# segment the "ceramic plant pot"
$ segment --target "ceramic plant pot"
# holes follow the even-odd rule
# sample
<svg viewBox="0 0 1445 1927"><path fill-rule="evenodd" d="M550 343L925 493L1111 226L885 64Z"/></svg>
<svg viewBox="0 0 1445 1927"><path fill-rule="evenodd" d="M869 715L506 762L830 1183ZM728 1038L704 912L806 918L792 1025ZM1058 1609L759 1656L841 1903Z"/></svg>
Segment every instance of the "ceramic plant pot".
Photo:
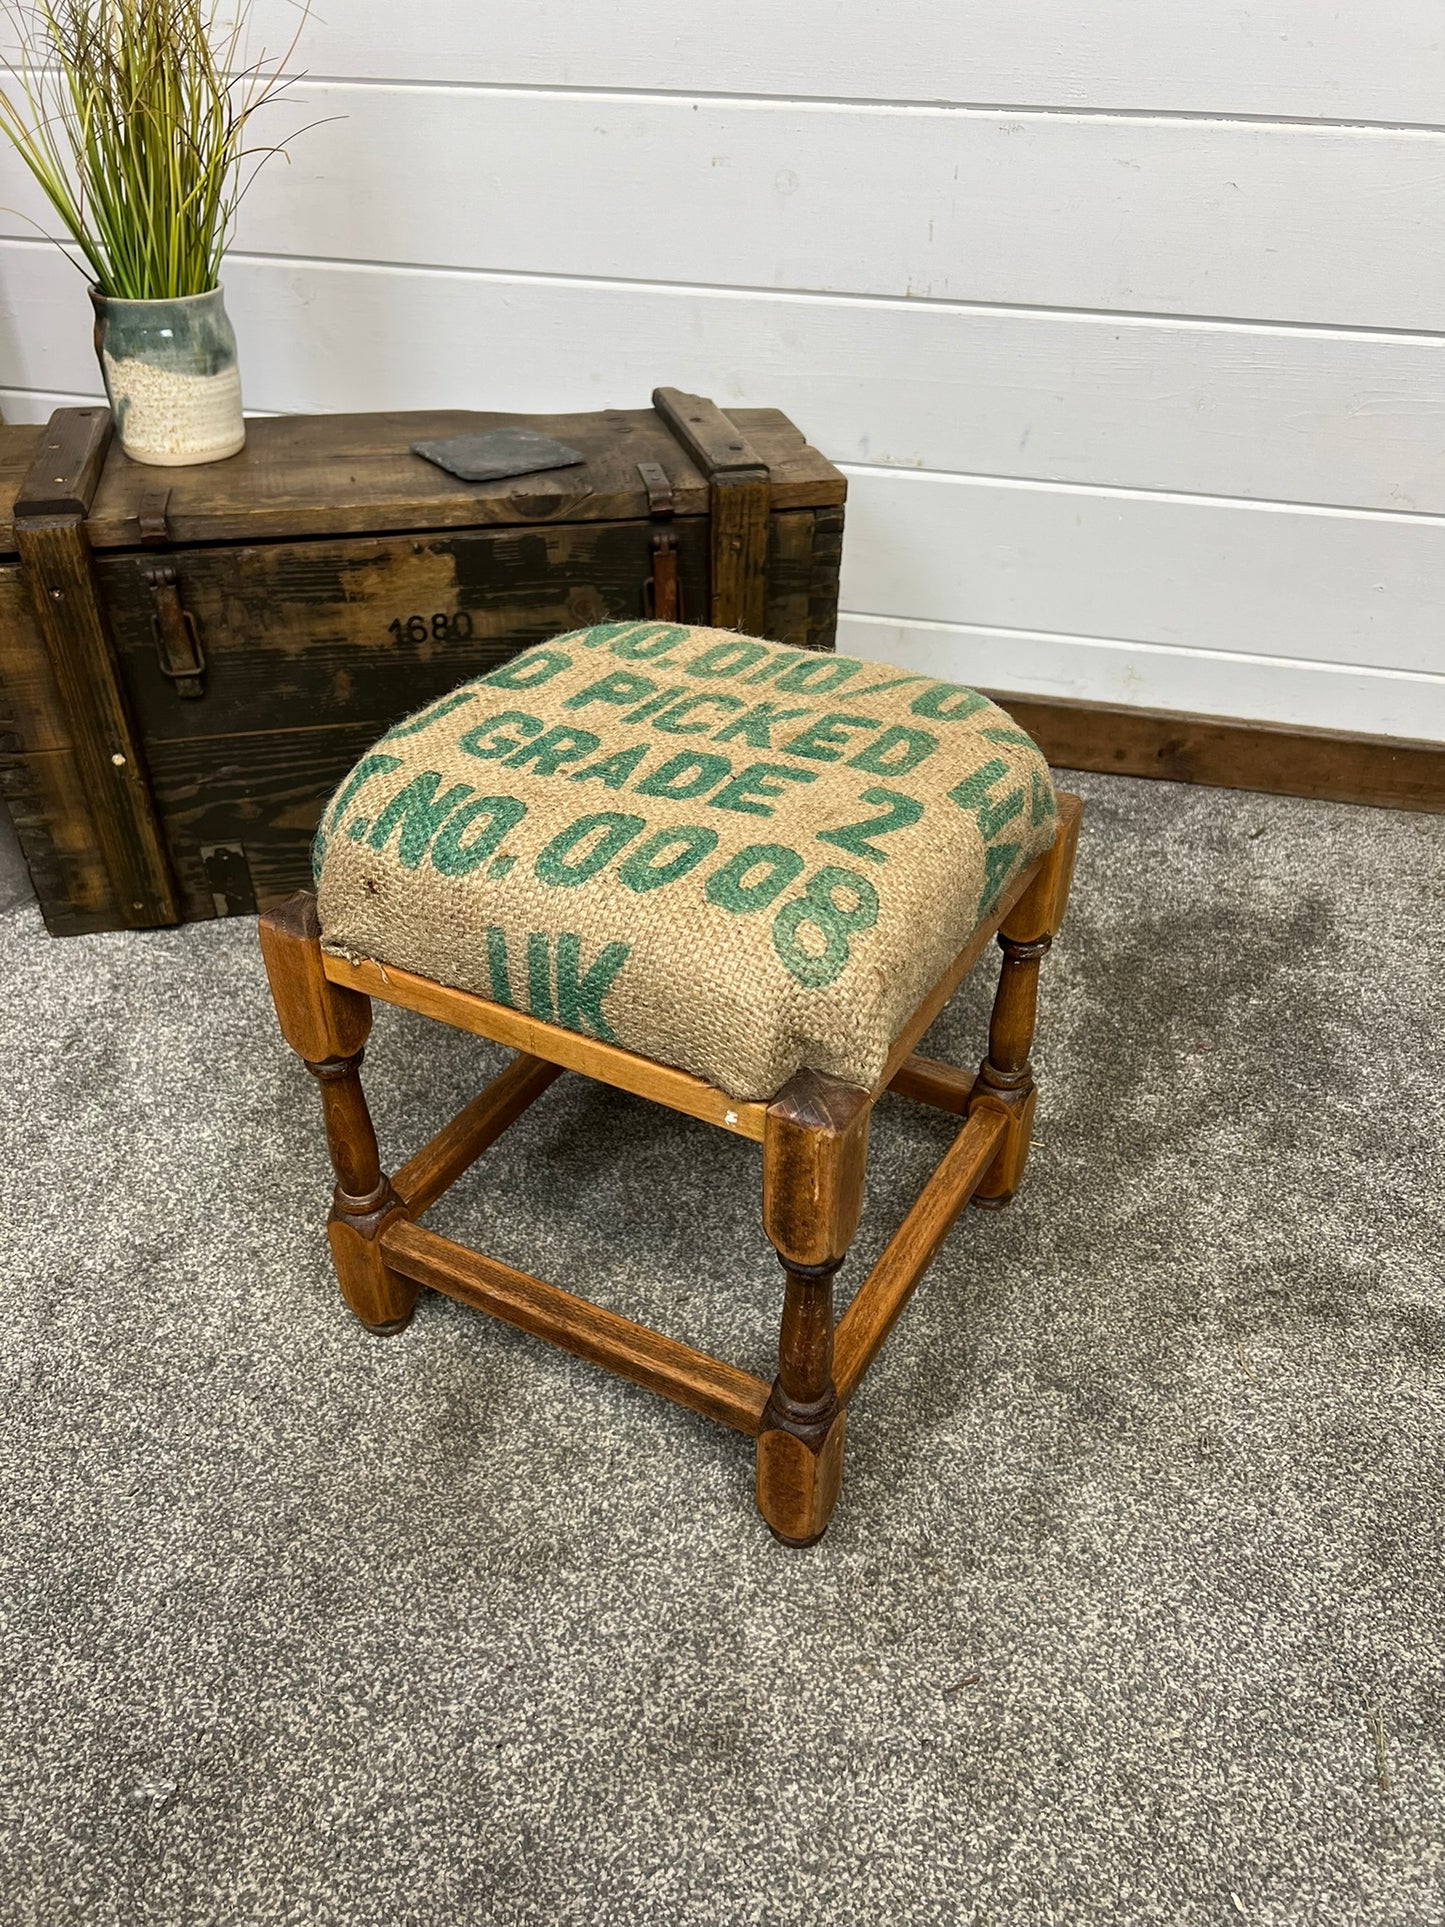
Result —
<svg viewBox="0 0 1445 1927"><path fill-rule="evenodd" d="M90 290L96 316L95 344L122 448L137 462L163 466L185 466L222 460L242 450L245 436L235 335L225 310L222 287L204 294L172 299L138 300L110 298Z"/></svg>

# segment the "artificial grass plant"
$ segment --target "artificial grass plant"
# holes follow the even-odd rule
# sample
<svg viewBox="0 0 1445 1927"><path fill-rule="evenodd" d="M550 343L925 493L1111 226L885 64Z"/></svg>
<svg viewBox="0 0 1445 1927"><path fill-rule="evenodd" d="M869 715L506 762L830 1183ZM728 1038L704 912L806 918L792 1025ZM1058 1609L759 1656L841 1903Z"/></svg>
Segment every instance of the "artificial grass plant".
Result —
<svg viewBox="0 0 1445 1927"><path fill-rule="evenodd" d="M260 164L284 147L251 145L252 118L290 84L284 73L295 39L278 60L244 58L248 0L210 0L0 0L0 17L10 24L9 83L0 87L0 130L8 135L84 259L99 293L110 298L151 299L192 296L215 289L239 202Z"/></svg>

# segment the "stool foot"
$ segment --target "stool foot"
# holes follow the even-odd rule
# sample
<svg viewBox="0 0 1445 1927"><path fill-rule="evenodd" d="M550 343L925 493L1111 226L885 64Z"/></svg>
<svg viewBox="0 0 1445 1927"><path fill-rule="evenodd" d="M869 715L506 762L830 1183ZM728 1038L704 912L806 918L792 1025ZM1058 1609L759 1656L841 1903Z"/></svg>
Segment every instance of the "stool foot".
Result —
<svg viewBox="0 0 1445 1927"><path fill-rule="evenodd" d="M406 1330L412 1320L412 1312L405 1316L384 1324L372 1324L361 1321L370 1335L383 1338L397 1335Z"/></svg>
<svg viewBox="0 0 1445 1927"><path fill-rule="evenodd" d="M384 1265L378 1240L385 1227L405 1214L388 1185L378 1208L362 1215L347 1211L339 1195L328 1222L328 1236L341 1297L360 1323L377 1336L400 1333L412 1318L420 1287Z"/></svg>
<svg viewBox="0 0 1445 1927"><path fill-rule="evenodd" d="M756 1487L758 1508L775 1539L786 1546L799 1549L816 1543L826 1530L841 1487L847 1415L833 1399L828 1416L820 1422L801 1423L779 1403L776 1389L764 1415L764 1428L758 1437Z"/></svg>

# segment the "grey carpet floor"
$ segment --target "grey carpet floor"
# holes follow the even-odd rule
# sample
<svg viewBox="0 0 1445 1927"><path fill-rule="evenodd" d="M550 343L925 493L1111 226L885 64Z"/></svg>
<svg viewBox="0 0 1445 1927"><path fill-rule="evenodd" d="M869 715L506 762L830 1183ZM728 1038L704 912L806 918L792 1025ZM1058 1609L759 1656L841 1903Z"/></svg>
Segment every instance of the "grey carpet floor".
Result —
<svg viewBox="0 0 1445 1927"><path fill-rule="evenodd" d="M962 1220L855 1404L844 1493L829 1537L802 1555L775 1546L753 1514L746 1442L449 1303L428 1299L403 1338L372 1340L342 1313L321 1232L327 1184L314 1089L278 1043L248 923L50 943L29 904L0 916L5 1325L0 1343L0 1920L37 1927L197 1924L716 1923L718 1927L893 1927L893 1923L1439 1923L1445 1910L1441 983L1445 820L1085 776L1089 809L1071 924L1046 969L1037 1150L1015 1209ZM433 1215L441 1229L767 1373L781 1283L758 1223L755 1148L564 1078ZM500 1057L477 1042L381 1011L367 1068L383 1146L401 1155L470 1095ZM947 1122L892 1099L880 1109L857 1276L946 1142ZM989 994L977 981L937 1024L930 1049L975 1062Z"/></svg>

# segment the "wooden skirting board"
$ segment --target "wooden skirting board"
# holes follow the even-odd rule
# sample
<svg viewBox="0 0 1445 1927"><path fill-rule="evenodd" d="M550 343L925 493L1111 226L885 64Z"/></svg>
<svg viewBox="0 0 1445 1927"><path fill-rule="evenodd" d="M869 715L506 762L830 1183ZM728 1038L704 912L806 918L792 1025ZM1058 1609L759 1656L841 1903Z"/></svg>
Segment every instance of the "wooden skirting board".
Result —
<svg viewBox="0 0 1445 1927"><path fill-rule="evenodd" d="M989 691L1038 742L1055 768L1121 774L1407 810L1445 812L1445 744L1341 733L1181 713Z"/></svg>

